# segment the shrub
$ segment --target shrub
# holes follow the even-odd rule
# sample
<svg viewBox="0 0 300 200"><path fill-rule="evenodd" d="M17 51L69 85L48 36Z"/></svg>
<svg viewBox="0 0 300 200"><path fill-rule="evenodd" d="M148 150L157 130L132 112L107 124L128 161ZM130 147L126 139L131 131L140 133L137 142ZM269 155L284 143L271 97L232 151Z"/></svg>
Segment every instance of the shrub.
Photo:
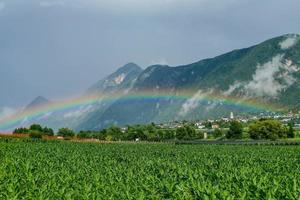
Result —
<svg viewBox="0 0 300 200"><path fill-rule="evenodd" d="M58 135L58 136L67 137L73 137L75 135L74 131L68 128L61 128L60 130L59 128Z"/></svg>
<svg viewBox="0 0 300 200"><path fill-rule="evenodd" d="M229 130L226 135L226 138L231 139L238 139L242 138L243 128L242 124L240 122L236 121L233 121L230 123Z"/></svg>
<svg viewBox="0 0 300 200"><path fill-rule="evenodd" d="M46 127L44 127L42 132L46 135L49 136L53 136L54 134L54 133L53 129Z"/></svg>
<svg viewBox="0 0 300 200"><path fill-rule="evenodd" d="M223 136L224 134L222 130L220 129L215 129L213 133L213 137L215 138L219 138Z"/></svg>
<svg viewBox="0 0 300 200"><path fill-rule="evenodd" d="M279 138L285 138L287 137L288 129L280 122L276 120L272 120L268 119L269 120L260 120L255 122L249 126L249 132L250 138L255 139L268 139L275 140Z"/></svg>
<svg viewBox="0 0 300 200"><path fill-rule="evenodd" d="M84 139L85 138L89 138L90 136L91 135L87 132L85 131L80 131L80 133L76 136L79 138Z"/></svg>
<svg viewBox="0 0 300 200"><path fill-rule="evenodd" d="M38 131L34 130L32 131L31 131L29 135L31 137L29 138L38 139L42 139L42 133Z"/></svg>
<svg viewBox="0 0 300 200"><path fill-rule="evenodd" d="M176 132L176 138L180 140L187 139L191 139L195 138L196 134L196 130L193 126L189 125L184 125L184 126L177 129Z"/></svg>

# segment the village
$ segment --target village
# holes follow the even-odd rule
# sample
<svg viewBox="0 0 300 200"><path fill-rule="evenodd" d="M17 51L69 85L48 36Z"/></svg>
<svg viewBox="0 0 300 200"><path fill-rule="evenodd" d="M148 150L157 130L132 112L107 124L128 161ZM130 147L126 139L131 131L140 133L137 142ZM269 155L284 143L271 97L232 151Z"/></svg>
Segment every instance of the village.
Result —
<svg viewBox="0 0 300 200"><path fill-rule="evenodd" d="M230 112L229 116L225 116L218 119L197 120L192 122L182 121L175 121L167 123L163 123L156 126L158 126L163 129L176 129L184 126L184 124L189 123L193 124L198 130L198 131L202 131L204 134L204 139L208 138L209 134L213 134L214 130L219 129L228 130L229 126L230 126L230 122L235 121L237 121L243 124L243 126L247 128L250 124L260 119L270 119L278 121L285 125L288 125L291 121L295 130L300 130L300 110L298 113L294 113L291 111L287 113L276 113L274 112L260 113L256 115L236 115L232 112ZM123 128L124 132L127 128Z"/></svg>

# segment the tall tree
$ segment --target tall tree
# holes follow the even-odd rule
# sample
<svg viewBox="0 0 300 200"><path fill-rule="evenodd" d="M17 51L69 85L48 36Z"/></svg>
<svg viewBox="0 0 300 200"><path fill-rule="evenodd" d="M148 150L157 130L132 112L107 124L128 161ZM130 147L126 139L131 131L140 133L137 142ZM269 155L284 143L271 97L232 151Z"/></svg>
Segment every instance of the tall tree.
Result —
<svg viewBox="0 0 300 200"><path fill-rule="evenodd" d="M230 139L238 139L242 138L243 128L242 124L238 121L232 121L230 124L229 129L226 135L227 138Z"/></svg>
<svg viewBox="0 0 300 200"><path fill-rule="evenodd" d="M287 137L290 138L294 138L295 137L294 128L293 130L294 124L295 123L291 120L288 124L288 128Z"/></svg>

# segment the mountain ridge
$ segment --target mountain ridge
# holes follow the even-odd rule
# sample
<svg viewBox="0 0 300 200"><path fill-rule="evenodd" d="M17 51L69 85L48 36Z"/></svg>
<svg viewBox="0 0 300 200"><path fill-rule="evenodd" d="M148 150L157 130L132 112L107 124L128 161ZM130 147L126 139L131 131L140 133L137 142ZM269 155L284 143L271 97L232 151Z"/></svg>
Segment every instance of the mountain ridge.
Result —
<svg viewBox="0 0 300 200"><path fill-rule="evenodd" d="M216 94L225 98L237 98L260 102L262 104L272 103L290 107L289 101L295 104L297 100L287 100L290 95L285 95L292 87L296 87L294 93L300 94L300 75L298 71L300 60L300 46L298 34L288 34L267 40L259 44L246 48L236 50L211 58L198 61L191 64L172 67L165 65L153 65L146 68L138 77L130 93L130 95L143 91L161 92L162 91L176 91L184 89L194 89L195 95L199 94L199 98L210 93ZM129 104L124 102L122 98L112 104L101 116L97 116L97 121L94 121L94 125L88 125L96 129L100 129L108 126L112 124L121 125L136 123L148 123L153 121L158 123L164 121L180 119L186 119L191 120L222 116L227 114L233 110L236 112L252 112L252 109L242 109L234 107L227 108L218 100L209 104L199 102L198 104L189 99L174 103L166 103L163 108L157 109L157 105L162 104L159 100L150 102L139 100L134 100Z"/></svg>
<svg viewBox="0 0 300 200"><path fill-rule="evenodd" d="M122 89L128 89L133 85L135 80L142 71L142 68L134 63L131 62L119 68L114 72L103 79L99 80L97 83L92 86L87 90L87 94L100 93L109 93L116 92Z"/></svg>
<svg viewBox="0 0 300 200"><path fill-rule="evenodd" d="M69 127L78 130L97 130L113 125L119 125L140 124L153 122L158 123L179 120L190 120L209 119L228 116L231 111L239 115L268 111L275 112L275 109L269 111L269 104L280 111L285 109L300 110L300 73L300 34L287 34L273 38L247 48L237 49L215 57L201 60L189 64L177 66L159 65L152 65L144 69L133 63L129 63L119 68L115 72L100 80L89 88L83 98L92 98L92 103L80 106L60 112L48 113L41 117L33 119L29 122L37 122L54 128L61 127ZM39 98L31 103L34 105L41 103L47 104L47 99ZM110 101L103 100L104 95ZM190 94L180 94L182 91ZM260 105L257 109L254 105ZM262 107L267 108L262 111Z"/></svg>
<svg viewBox="0 0 300 200"><path fill-rule="evenodd" d="M51 101L46 98L42 96L38 96L27 105L24 110L26 110L24 111L28 110L39 107L39 106L43 106L51 103Z"/></svg>

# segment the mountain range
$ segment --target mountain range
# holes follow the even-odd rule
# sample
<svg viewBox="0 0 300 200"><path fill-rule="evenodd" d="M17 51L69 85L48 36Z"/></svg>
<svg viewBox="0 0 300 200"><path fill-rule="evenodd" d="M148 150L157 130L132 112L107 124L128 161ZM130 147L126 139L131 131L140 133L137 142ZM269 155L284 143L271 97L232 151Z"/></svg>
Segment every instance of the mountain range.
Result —
<svg viewBox="0 0 300 200"><path fill-rule="evenodd" d="M130 63L122 67L112 74L93 85L85 93L85 97L93 96L94 101L88 104L80 105L63 112L49 112L46 118L39 117L31 119L30 123L37 122L56 128L66 126L79 130L97 130L113 125L123 125L153 122L157 123L178 120L190 120L214 118L224 116L228 116L231 111L241 115L246 115L265 111L272 112L300 109L300 54L300 34L288 34L279 37L273 38L254 46L237 50L212 58L202 60L191 64L173 67L165 65L153 65L143 69L134 63ZM44 98L40 97L29 105L30 109L36 105L48 103ZM104 95L109 101L103 100Z"/></svg>

